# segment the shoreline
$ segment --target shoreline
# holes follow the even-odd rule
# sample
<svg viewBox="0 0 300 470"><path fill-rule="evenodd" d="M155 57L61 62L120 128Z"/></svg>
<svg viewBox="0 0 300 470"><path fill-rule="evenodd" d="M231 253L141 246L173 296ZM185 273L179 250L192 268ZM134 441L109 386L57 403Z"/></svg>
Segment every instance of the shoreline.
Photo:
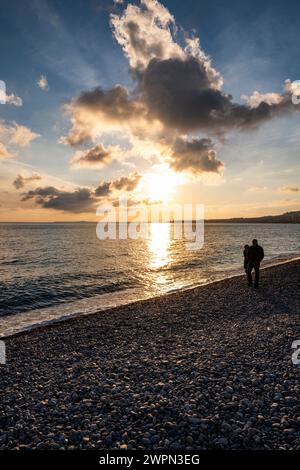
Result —
<svg viewBox="0 0 300 470"><path fill-rule="evenodd" d="M53 325L60 324L66 321L75 320L79 320L88 316L99 315L109 311L116 310L122 307L130 305L134 305L138 303L158 299L162 297L168 297L178 293L183 293L191 291L195 289L200 289L206 286L212 286L215 284L231 279L240 278L244 278L246 274L242 274L235 269L228 271L228 275L220 279L217 279L200 285L171 291L155 296L139 299L118 304L113 306L98 308L94 311L85 313L83 312L77 312L50 319L27 325L28 326L21 327L16 331L8 330L8 333L1 333L1 323L10 321L14 324L13 320L20 315L24 316L26 321L26 314L34 313L40 311L39 309L34 310L30 310L23 312L0 317L0 339L6 339L36 330L36 329L47 328ZM300 260L300 256L281 260L277 259L264 262L268 265L261 267L261 271L265 271L274 267L296 262ZM58 308L63 304L57 304L59 305L48 307L52 309Z"/></svg>
<svg viewBox="0 0 300 470"><path fill-rule="evenodd" d="M170 291L156 296L139 299L122 303L112 306L100 308L98 307L95 311L91 311L86 313L82 312L77 312L60 316L55 318L42 320L35 323L29 324L14 331L12 328L6 332L1 332L1 323L14 323L14 320L22 315L26 320L26 315L31 313L34 314L40 311L40 309L26 311L21 313L6 315L0 317L0 339L4 339L42 328L46 328L56 324L71 320L83 318L92 315L96 315L123 307L127 305L133 305L139 302L141 302L158 299L161 297L168 296L181 292L188 292L195 289L199 289L203 287L208 286L231 279L241 277L241 278L245 277L245 274L237 273L235 269L232 269L228 275L220 279L218 279L196 286ZM300 260L300 256L281 260L279 259L267 261L268 265L261 267L261 271ZM61 303L56 306L48 307L52 310L57 307L59 308ZM71 307L72 302L70 304Z"/></svg>
<svg viewBox="0 0 300 470"><path fill-rule="evenodd" d="M299 390L299 366L292 364L292 342L300 339L300 294L299 290L300 264L299 260L263 270L260 289L249 288L240 276L197 288L131 304L114 309L22 333L6 339L7 365L1 367L0 383L2 392L0 411L3 417L0 424L0 449L131 449L150 450L265 449L300 449Z"/></svg>

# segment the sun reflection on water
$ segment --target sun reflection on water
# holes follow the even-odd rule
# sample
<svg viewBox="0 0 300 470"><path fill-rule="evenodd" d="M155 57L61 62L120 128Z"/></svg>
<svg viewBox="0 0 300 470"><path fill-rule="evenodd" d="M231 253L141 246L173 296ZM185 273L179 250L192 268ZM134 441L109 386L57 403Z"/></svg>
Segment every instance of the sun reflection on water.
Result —
<svg viewBox="0 0 300 470"><path fill-rule="evenodd" d="M168 264L170 260L170 223L150 223L149 244L148 246L150 254L150 265L152 269L158 269Z"/></svg>

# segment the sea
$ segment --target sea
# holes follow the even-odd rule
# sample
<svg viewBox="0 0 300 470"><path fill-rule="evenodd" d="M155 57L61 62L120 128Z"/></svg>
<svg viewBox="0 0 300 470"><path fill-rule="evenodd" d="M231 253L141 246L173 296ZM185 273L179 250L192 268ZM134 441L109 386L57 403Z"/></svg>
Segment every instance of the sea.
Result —
<svg viewBox="0 0 300 470"><path fill-rule="evenodd" d="M199 286L243 273L243 246L256 237L265 250L264 267L300 257L300 224L206 223L204 227L204 245L197 249L187 249L187 240L174 238L172 223L150 223L147 236L142 239L98 239L95 223L0 223L0 335L4 336L71 317L85 315L132 302Z"/></svg>

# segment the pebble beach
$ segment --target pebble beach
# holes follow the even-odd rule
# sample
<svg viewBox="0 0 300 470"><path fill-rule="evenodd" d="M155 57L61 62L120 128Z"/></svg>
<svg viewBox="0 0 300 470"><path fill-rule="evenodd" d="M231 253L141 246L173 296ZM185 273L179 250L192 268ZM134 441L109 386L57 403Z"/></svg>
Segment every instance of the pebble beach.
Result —
<svg viewBox="0 0 300 470"><path fill-rule="evenodd" d="M84 317L73 319L6 338L7 364L0 366L1 400L0 405L0 449L143 449L147 450L264 449L300 449L300 366L292 363L292 342L300 339L300 260L262 269L260 289L248 288L244 275L196 288L134 303Z"/></svg>

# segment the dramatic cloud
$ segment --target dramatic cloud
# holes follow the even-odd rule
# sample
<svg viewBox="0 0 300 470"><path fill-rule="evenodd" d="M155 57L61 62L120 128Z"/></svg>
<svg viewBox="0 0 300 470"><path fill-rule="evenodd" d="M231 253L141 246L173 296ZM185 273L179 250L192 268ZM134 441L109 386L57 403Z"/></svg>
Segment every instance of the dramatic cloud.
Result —
<svg viewBox="0 0 300 470"><path fill-rule="evenodd" d="M279 191L284 192L289 192L291 193L300 192L300 187L288 186L286 186L279 189L281 190Z"/></svg>
<svg viewBox="0 0 300 470"><path fill-rule="evenodd" d="M150 113L166 125L181 132L188 132L198 130L217 134L222 134L231 130L244 130L255 129L261 123L281 114L291 111L295 111L295 107L292 103L289 94L281 95L277 102L272 102L268 96L269 103L265 101L256 102L256 107L235 103L230 95L224 93L220 90L215 89L207 73L205 64L194 57L188 57L184 60L178 59L170 59L162 60L152 59L140 80L139 87L144 100L147 104Z"/></svg>
<svg viewBox="0 0 300 470"><path fill-rule="evenodd" d="M64 106L64 111L71 117L72 127L68 135L62 138L61 143L68 144L72 146L76 146L86 142L91 141L106 131L118 129L123 126L127 127L131 125L133 127L138 125L139 121L141 125L147 125L147 110L144 103L139 101L130 99L128 90L122 86L118 85L106 92L102 88L98 87L91 91L83 92L75 99Z"/></svg>
<svg viewBox="0 0 300 470"><path fill-rule="evenodd" d="M249 97L243 96L247 104L241 104L234 101L232 96L222 91L223 79L221 75L212 65L211 59L201 50L199 38L183 36L182 45L174 39L178 33L174 18L167 8L155 0L141 0L140 6L128 4L122 14L111 14L111 24L114 35L128 59L131 73L136 83L135 89L131 94L124 86L118 85L106 91L99 87L82 93L64 106L65 112L70 116L71 128L67 136L62 138L61 142L74 146L95 140L104 133L121 132L128 137L134 147L139 142L152 142L153 148L169 146L164 153L169 164L177 171L188 171L194 174L205 172L219 173L224 166L217 158L212 143L206 139L191 139L188 134L198 132L214 135L218 138L223 137L226 132L253 130L263 123L275 117L299 110L291 101L291 96L294 91L291 83L287 81L282 94L272 92L263 94L256 91Z"/></svg>
<svg viewBox="0 0 300 470"><path fill-rule="evenodd" d="M44 90L44 91L49 89L49 87L47 77L46 75L41 75L38 80L37 83L38 87L42 90Z"/></svg>
<svg viewBox="0 0 300 470"><path fill-rule="evenodd" d="M115 191L131 191L136 188L141 177L138 173L133 173L128 176L119 178L119 179L101 183L96 189L86 188L77 188L72 191L68 191L51 186L43 187L38 187L23 193L21 199L23 202L32 200L38 205L46 209L50 209L72 213L91 212L95 211L96 204L100 202L103 199L113 197Z"/></svg>
<svg viewBox="0 0 300 470"><path fill-rule="evenodd" d="M183 57L183 53L182 49L173 39L171 32L169 28L169 24L175 25L174 17L170 13L163 5L154 0L146 0L141 2L142 6L140 7L129 4L122 15L111 15L111 22L116 39L122 47L129 61L131 69L136 70L145 70L149 62L153 58L157 58L161 60L171 57Z"/></svg>
<svg viewBox="0 0 300 470"><path fill-rule="evenodd" d="M73 167L77 168L84 167L102 167L109 164L112 160L112 156L114 152L114 147L110 147L106 149L102 144L99 144L94 147L85 151L77 151L71 159L71 163Z"/></svg>
<svg viewBox="0 0 300 470"><path fill-rule="evenodd" d="M93 210L97 200L91 190L87 188L78 188L73 191L68 191L60 190L52 186L42 188L38 188L29 191L23 194L22 201L34 200L35 203L45 208L74 213L89 212Z"/></svg>
<svg viewBox="0 0 300 470"><path fill-rule="evenodd" d="M188 171L197 174L205 172L213 172L218 173L223 169L224 165L216 156L216 152L213 148L212 140L206 138L200 139L186 140L178 138L175 142L172 148L172 153L170 161L170 166L177 171Z"/></svg>
<svg viewBox="0 0 300 470"><path fill-rule="evenodd" d="M174 18L165 7L155 0L141 0L141 7L129 5L121 16L112 15L111 20L115 37L122 47L129 61L130 66L138 81L138 89L151 114L168 126L177 128L179 131L188 132L192 130L211 130L211 126L217 132L224 132L233 128L244 129L255 127L261 122L285 111L294 109L288 92L282 95L271 93L260 95L257 91L251 100L251 107L234 103L231 96L226 94L221 91L223 80L220 74L212 67L210 58L202 51L199 40L195 38L185 38L186 47L183 49L175 40L170 27L175 24Z"/></svg>
<svg viewBox="0 0 300 470"><path fill-rule="evenodd" d="M18 175L14 181L13 180L13 184L16 189L20 189L27 185L28 184L34 181L38 181L42 179L42 176L36 173L33 174L28 176Z"/></svg>

